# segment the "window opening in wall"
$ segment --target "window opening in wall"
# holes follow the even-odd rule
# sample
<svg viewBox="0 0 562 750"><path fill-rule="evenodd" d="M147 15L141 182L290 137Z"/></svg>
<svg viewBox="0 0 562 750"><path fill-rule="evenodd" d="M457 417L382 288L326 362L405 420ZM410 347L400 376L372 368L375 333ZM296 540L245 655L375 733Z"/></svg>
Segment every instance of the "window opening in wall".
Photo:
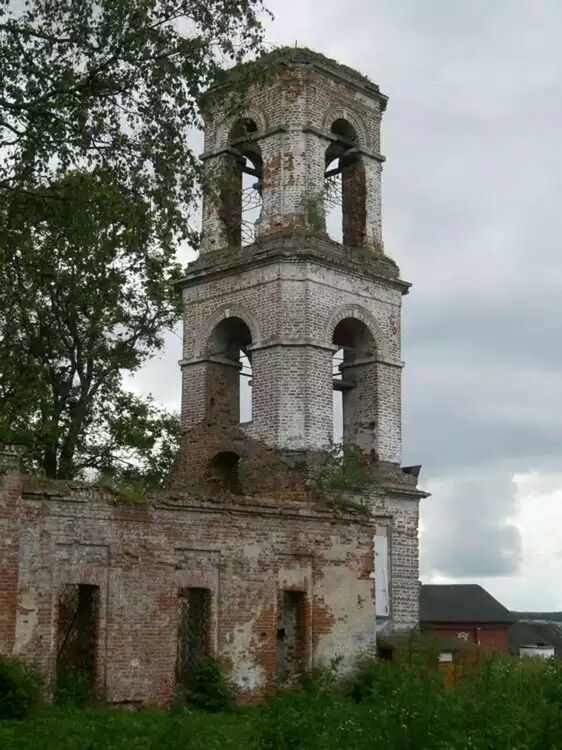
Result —
<svg viewBox="0 0 562 750"><path fill-rule="evenodd" d="M331 133L334 138L327 150L325 158L326 165L324 191L324 201L327 232L331 238L347 246L358 247L365 245L366 227L366 186L364 166L358 147L358 141L355 129L346 120L339 118L332 124Z"/></svg>
<svg viewBox="0 0 562 750"><path fill-rule="evenodd" d="M225 451L217 454L211 461L209 465L209 481L212 487L218 490L227 490L234 494L238 495L243 494L239 475L240 467L240 456L233 452Z"/></svg>
<svg viewBox="0 0 562 750"><path fill-rule="evenodd" d="M307 665L308 637L308 624L306 594L301 591L284 590L279 592L277 631L276 666L278 679L285 681L290 681L305 670Z"/></svg>
<svg viewBox="0 0 562 750"><path fill-rule="evenodd" d="M78 679L93 688L95 684L95 670L99 612L99 587L93 585L77 584L66 584L60 591L58 601L57 648L56 674L58 684L62 685L68 680Z"/></svg>
<svg viewBox="0 0 562 750"><path fill-rule="evenodd" d="M200 658L209 654L210 648L211 594L209 589L199 588L182 588L178 594L178 621L176 671L176 681L179 686L184 687L190 686L195 665Z"/></svg>
<svg viewBox="0 0 562 750"><path fill-rule="evenodd" d="M345 318L335 328L332 343L339 348L333 356L332 369L334 396L333 442L347 444L352 443L364 448L370 447L375 427L376 389L375 375L376 377L375 346L373 337L367 326L363 322L353 318Z"/></svg>
<svg viewBox="0 0 562 750"><path fill-rule="evenodd" d="M221 216L226 226L228 243L232 246L247 246L255 241L256 227L262 208L262 187L263 165L260 147L255 140L257 124L252 119L241 119L231 129L229 137L230 150L227 167L223 176L221 195Z"/></svg>
<svg viewBox="0 0 562 750"><path fill-rule="evenodd" d="M344 351L340 348L334 354L332 360L333 396L333 435L332 440L335 445L341 445L343 442L343 401L342 376L342 367L344 359Z"/></svg>
<svg viewBox="0 0 562 750"><path fill-rule="evenodd" d="M326 221L326 230L330 238L339 243L343 243L342 189L341 170L339 166L339 158L337 159L332 159L326 166L324 181L324 205Z"/></svg>
<svg viewBox="0 0 562 750"><path fill-rule="evenodd" d="M246 156L242 168L242 196L241 219L241 244L243 247L251 244L255 241L256 235L256 225L261 213L262 208L261 179L261 156L259 160L255 154L253 161L250 157Z"/></svg>
<svg viewBox="0 0 562 750"><path fill-rule="evenodd" d="M252 378L253 374L252 369L250 345L252 341L249 328L240 318L230 317L222 321L215 328L210 339L207 352L211 357L206 384L207 396L207 415L211 420L222 423L246 423L252 420Z"/></svg>
<svg viewBox="0 0 562 750"><path fill-rule="evenodd" d="M390 537L388 526L377 526L374 538L374 567L375 589L376 616L380 618L386 618L390 616Z"/></svg>
<svg viewBox="0 0 562 750"><path fill-rule="evenodd" d="M240 423L247 423L252 421L252 369L251 362L247 354L242 350L240 350L240 356L239 360L240 364L239 383L239 397Z"/></svg>

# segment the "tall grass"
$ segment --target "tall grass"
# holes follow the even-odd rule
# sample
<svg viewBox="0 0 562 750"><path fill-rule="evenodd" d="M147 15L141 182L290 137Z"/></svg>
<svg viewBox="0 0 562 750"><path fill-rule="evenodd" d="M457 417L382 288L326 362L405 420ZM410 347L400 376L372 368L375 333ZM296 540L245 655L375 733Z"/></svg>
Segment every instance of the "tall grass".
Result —
<svg viewBox="0 0 562 750"><path fill-rule="evenodd" d="M455 686L447 685L430 654L417 653L392 663L364 656L352 676L342 680L337 677L337 664L304 675L296 688L278 693L259 707L209 713L186 706L167 712L143 711L131 714L105 708L51 708L34 712L30 719L0 722L0 750L188 750L399 750L562 750L562 663L492 657L467 669ZM207 708L218 709L214 701Z"/></svg>

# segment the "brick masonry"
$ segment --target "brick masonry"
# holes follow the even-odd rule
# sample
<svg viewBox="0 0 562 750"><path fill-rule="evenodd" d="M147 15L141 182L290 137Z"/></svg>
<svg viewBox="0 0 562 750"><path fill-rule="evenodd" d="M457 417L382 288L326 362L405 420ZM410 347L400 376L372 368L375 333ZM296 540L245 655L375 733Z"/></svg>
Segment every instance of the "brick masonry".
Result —
<svg viewBox="0 0 562 750"><path fill-rule="evenodd" d="M39 665L45 674L53 677L56 667L57 596L65 583L98 585L100 592L96 684L101 698L116 704L166 705L173 699L177 636L178 591L185 587L207 588L211 593L212 650L221 655L246 700L257 699L274 688L275 678L278 590L303 591L310 606L306 627L306 664L325 663L335 654L344 656L344 666L350 664L357 653L372 644L375 634L374 600L372 595L373 525L354 514L335 516L330 510L296 502L261 501L204 500L198 495L162 493L145 504L126 503L100 488L57 482L45 482L12 473L5 475L0 493L0 508L14 503L11 525L2 536L2 578L3 614L0 624L1 652L18 655Z"/></svg>
<svg viewBox="0 0 562 750"><path fill-rule="evenodd" d="M258 700L273 689L277 676L278 609L285 592L298 592L298 642L292 649L304 667L341 656L343 670L374 641L377 627L387 631L415 627L418 622L418 504L421 496L414 474L401 469L401 302L410 285L400 280L397 265L382 251L380 121L387 100L374 84L315 53L274 54L266 82L250 85L242 99L252 103L234 116L228 113L224 91L217 91L206 115L204 166L203 249L183 280L184 326L182 409L183 441L166 489L142 504L126 503L103 488L33 479L19 474L16 452L5 446L0 452L4 467L0 488L0 651L38 663L48 678L56 674L58 595L65 583L96 585L100 593L95 679L100 696L115 704L166 705L173 699L178 627L178 591L187 587L208 589L211 597L210 649L222 657L244 700ZM315 494L311 478L333 439L333 354L343 344L351 353L343 372L350 388L344 398L345 441L359 451L372 476L372 486L355 500L368 507L367 514L351 509L335 511ZM242 153L251 154L263 201L254 244L241 248L239 191L215 187L240 167ZM326 236L322 198L327 149L342 154L344 239L361 247L336 244ZM389 614L382 623L375 620L373 537L383 527L389 550ZM246 351L252 366L252 421L239 423L239 350ZM355 325L369 345L367 351L333 336ZM354 140L348 144L332 129L335 121L347 123ZM239 119L251 125L240 143ZM226 454L222 477L213 473ZM220 486L229 471L241 474Z"/></svg>

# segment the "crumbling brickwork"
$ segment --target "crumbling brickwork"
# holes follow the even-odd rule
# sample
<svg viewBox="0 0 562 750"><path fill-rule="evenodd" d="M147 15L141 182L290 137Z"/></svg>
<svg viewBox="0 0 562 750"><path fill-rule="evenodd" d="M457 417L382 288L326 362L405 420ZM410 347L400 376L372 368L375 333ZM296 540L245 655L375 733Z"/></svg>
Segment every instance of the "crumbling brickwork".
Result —
<svg viewBox="0 0 562 750"><path fill-rule="evenodd" d="M125 502L106 490L57 482L47 483L10 474L3 478L0 501L18 503L11 535L0 540L3 564L12 550L15 564L3 568L12 578L1 577L9 607L3 606L0 635L3 653L13 653L39 665L46 675L56 675L58 606L60 592L68 583L99 587L95 684L101 698L115 704L168 705L175 691L179 595L186 587L209 590L211 607L209 640L212 652L221 654L245 700L254 700L271 691L276 684L278 651L278 608L283 592L301 592L306 610L299 621L296 644L303 666L326 662L337 653L350 665L355 655L374 641L375 623L372 590L372 525L356 514L341 514L336 518L331 510L294 502L282 504L276 501L239 502L231 496L227 505L196 496L162 493L146 504Z"/></svg>

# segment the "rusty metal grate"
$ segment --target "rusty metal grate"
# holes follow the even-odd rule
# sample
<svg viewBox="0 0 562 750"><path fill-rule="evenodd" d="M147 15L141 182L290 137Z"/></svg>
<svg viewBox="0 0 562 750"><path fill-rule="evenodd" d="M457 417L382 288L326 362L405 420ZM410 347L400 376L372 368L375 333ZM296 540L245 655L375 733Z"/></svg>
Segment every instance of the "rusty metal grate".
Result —
<svg viewBox="0 0 562 750"><path fill-rule="evenodd" d="M242 245L246 246L255 242L256 229L255 224L260 214L262 206L262 198L259 189L259 182L242 190L241 215L241 223Z"/></svg>
<svg viewBox="0 0 562 750"><path fill-rule="evenodd" d="M57 656L57 678L72 671L93 683L95 670L95 662L99 607L99 590L97 586L77 584L66 584L59 593L58 606Z"/></svg>
<svg viewBox="0 0 562 750"><path fill-rule="evenodd" d="M343 202L342 185L342 179L341 172L339 172L325 177L324 184L324 202L327 208L341 207Z"/></svg>
<svg viewBox="0 0 562 750"><path fill-rule="evenodd" d="M178 684L188 687L197 659L209 653L209 640L211 616L211 605L210 590L201 588L187 588L179 590L178 601L178 621L177 654L176 676Z"/></svg>

